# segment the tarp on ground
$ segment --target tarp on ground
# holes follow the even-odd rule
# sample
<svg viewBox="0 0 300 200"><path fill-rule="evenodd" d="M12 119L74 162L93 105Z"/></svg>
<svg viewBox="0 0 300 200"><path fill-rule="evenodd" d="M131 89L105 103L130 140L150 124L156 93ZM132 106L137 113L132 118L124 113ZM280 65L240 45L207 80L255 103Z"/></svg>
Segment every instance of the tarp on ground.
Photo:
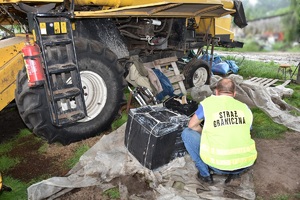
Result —
<svg viewBox="0 0 300 200"><path fill-rule="evenodd" d="M143 175L155 192L157 199L165 200L170 199L230 199L226 194L230 193L238 199L255 199L255 195L252 177L251 170L242 176L242 184L238 187L226 187L224 183L226 176L213 176L216 183L212 186L205 186L196 180L196 175L197 171L189 155L175 159L167 165L161 167L155 170L150 170L142 166L128 151L124 144L125 129L126 124L108 135L103 136L98 142L81 157L79 163L70 171L66 177L54 177L37 183L32 185L28 188L28 200L53 199L68 192L72 189L91 186L97 186L103 188L107 187L106 183L116 177L136 174L137 173ZM299 111L299 109L292 107L282 100L280 94L284 89L270 87L266 88L248 81L243 81L241 78L238 82L238 95L240 100L246 103L250 106L256 106L260 108L272 118L276 122L284 125L293 130L300 132L300 117L292 115L291 111ZM239 79L239 76L233 78ZM176 187L179 183L180 187Z"/></svg>
<svg viewBox="0 0 300 200"><path fill-rule="evenodd" d="M196 178L197 171L189 155L175 159L166 165L154 170L150 170L142 166L128 151L124 144L124 140L126 123L118 129L108 135L104 135L98 142L81 157L79 162L69 173L66 177L53 177L42 181L32 185L28 188L28 200L50 199L54 199L66 193L75 188L79 188L91 186L96 186L104 188L107 187L106 183L116 177L128 175L132 175L137 173L143 175L149 182L156 194L156 198L161 200L178 199L232 199L225 196L229 193L239 198L248 199L255 199L255 195L251 171L242 175L242 184L238 187L225 187L224 182L227 177L214 175L215 184L211 186L202 185Z"/></svg>

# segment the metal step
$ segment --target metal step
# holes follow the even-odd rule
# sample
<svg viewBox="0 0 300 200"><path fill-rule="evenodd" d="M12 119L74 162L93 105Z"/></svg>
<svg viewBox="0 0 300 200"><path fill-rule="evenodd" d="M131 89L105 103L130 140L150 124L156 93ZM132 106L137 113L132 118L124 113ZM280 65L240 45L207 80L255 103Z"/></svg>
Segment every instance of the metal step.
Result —
<svg viewBox="0 0 300 200"><path fill-rule="evenodd" d="M58 115L58 120L59 120L61 125L65 124L69 124L77 121L84 118L85 116L84 112L83 112L79 110L75 110L75 111L65 113Z"/></svg>
<svg viewBox="0 0 300 200"><path fill-rule="evenodd" d="M70 72L77 69L76 65L73 63L69 63L65 64L57 64L49 66L48 67L49 74L57 74Z"/></svg>
<svg viewBox="0 0 300 200"><path fill-rule="evenodd" d="M80 95L81 91L79 88L75 87L70 87L72 88L66 88L53 91L53 96L55 101L58 101L62 99L65 99L73 97Z"/></svg>
<svg viewBox="0 0 300 200"><path fill-rule="evenodd" d="M46 73L47 85L46 83L49 102L52 123L57 126L61 126L66 124L70 124L84 118L87 114L83 93L77 59L72 28L70 20L68 16L62 13L61 15L53 15L45 13L43 14L39 13L34 19L38 42L40 46L44 63ZM56 32L52 24L56 23L61 25L62 21L66 29L62 32ZM40 25L43 24L43 35ZM45 26L47 27L45 32Z"/></svg>
<svg viewBox="0 0 300 200"><path fill-rule="evenodd" d="M53 40L54 39L48 40L47 39L43 41L43 45L46 46L51 46L64 45L71 44L72 42L72 40L68 38L61 38L63 39L59 39Z"/></svg>

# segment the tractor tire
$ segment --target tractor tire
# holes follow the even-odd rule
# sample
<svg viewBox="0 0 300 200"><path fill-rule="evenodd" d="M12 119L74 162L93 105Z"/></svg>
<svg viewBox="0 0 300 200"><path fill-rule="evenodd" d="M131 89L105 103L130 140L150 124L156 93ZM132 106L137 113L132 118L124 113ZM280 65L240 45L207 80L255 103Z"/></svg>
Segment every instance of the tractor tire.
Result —
<svg viewBox="0 0 300 200"><path fill-rule="evenodd" d="M50 143L58 142L67 145L73 142L79 141L99 134L103 131L109 128L119 111L121 104L124 103L123 96L123 91L126 85L124 78L124 70L118 62L115 54L105 47L95 41L90 41L83 38L78 38L76 42L76 48L81 77L88 117L68 126L56 126L52 124L50 114L50 109L48 105L44 86L37 88L29 88L27 82L28 80L25 68L19 72L17 80L17 88L15 92L15 98L20 115L24 122L36 135L45 139Z"/></svg>
<svg viewBox="0 0 300 200"><path fill-rule="evenodd" d="M196 59L194 59L192 60L184 66L183 70L183 74L185 78L184 82L186 89L188 89L196 86L197 87L201 87L202 85L209 84L210 82L210 68L208 63L202 60Z"/></svg>

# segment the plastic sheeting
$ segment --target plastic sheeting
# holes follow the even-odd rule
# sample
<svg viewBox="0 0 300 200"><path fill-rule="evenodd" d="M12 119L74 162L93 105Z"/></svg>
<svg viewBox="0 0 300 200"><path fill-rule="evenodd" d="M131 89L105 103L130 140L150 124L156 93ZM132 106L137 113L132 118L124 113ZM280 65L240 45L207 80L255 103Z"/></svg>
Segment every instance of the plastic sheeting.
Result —
<svg viewBox="0 0 300 200"><path fill-rule="evenodd" d="M257 107L264 111L267 115L271 117L273 121L295 131L300 132L300 116L292 115L293 111L299 113L300 113L299 109L290 105L285 102L282 98L285 94L287 95L291 95L292 91L280 85L275 87L264 87L247 80L242 82L239 86L241 92L243 92L242 98L244 99L245 103L252 104Z"/></svg>
<svg viewBox="0 0 300 200"><path fill-rule="evenodd" d="M93 186L97 186L104 189L110 186L106 183L116 177L128 175L132 175L136 173L143 175L151 184L150 185L156 193L158 200L179 199L255 199L254 189L251 171L242 175L242 184L238 187L226 187L224 183L226 176L214 176L215 185L211 186L205 186L196 180L196 175L197 171L189 155L175 159L168 164L161 167L155 170L150 170L142 166L128 151L124 144L124 139L126 123L123 126L108 135L103 136L98 142L81 157L79 163L70 171L66 177L54 177L32 185L28 189L28 200L49 199L54 199L66 193L75 188ZM270 87L266 88L248 81L243 81L239 76L233 77L239 81L237 99L246 103L251 107L256 106L260 108L271 117L276 122L284 125L293 130L300 132L300 117L289 113L294 110L299 112L300 110L289 105L281 99L285 89L281 87ZM217 81L219 77L215 77Z"/></svg>
<svg viewBox="0 0 300 200"><path fill-rule="evenodd" d="M136 173L143 175L155 192L157 199L161 200L178 199L230 199L255 199L254 189L251 171L242 175L242 181L240 187L226 187L224 183L226 177L215 175L214 178L215 184L211 186L202 185L196 178L197 171L189 155L175 159L169 163L155 170L150 170L142 166L127 150L124 144L124 139L126 124L108 135L104 135L98 142L81 157L77 165L70 171L66 177L54 177L37 183L32 185L28 188L28 200L49 199L54 199L66 193L75 188L91 186L97 186L103 189L110 187L108 182L114 178L124 175L132 175Z"/></svg>
<svg viewBox="0 0 300 200"><path fill-rule="evenodd" d="M227 77L234 79L237 84L237 93L235 98L245 103L250 107L258 107L268 115L275 122L283 125L290 129L295 131L300 132L300 116L293 115L292 113L300 113L299 109L290 105L285 102L282 98L286 96L292 96L293 90L285 87L281 85L274 87L264 87L264 86L249 80L243 80L243 76L231 74ZM222 77L214 75L211 80L211 87L213 90L216 86L217 81L221 79ZM202 89L197 93L202 95Z"/></svg>

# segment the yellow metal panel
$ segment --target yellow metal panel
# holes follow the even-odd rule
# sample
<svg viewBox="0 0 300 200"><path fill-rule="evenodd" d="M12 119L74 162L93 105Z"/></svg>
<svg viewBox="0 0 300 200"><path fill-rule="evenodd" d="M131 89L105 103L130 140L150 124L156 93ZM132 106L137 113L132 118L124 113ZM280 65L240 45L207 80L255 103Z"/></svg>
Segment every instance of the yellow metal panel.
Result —
<svg viewBox="0 0 300 200"><path fill-rule="evenodd" d="M216 20L216 35L230 35L230 39L233 40L234 38L234 33L230 30L231 26L231 16L225 16L227 17L218 18L214 19Z"/></svg>
<svg viewBox="0 0 300 200"><path fill-rule="evenodd" d="M24 47L25 37L13 37L15 38L10 38L3 40L0 41L0 53L1 57L0 62L0 70L1 70L3 65L4 65L21 51L22 48Z"/></svg>
<svg viewBox="0 0 300 200"><path fill-rule="evenodd" d="M229 9L233 9L234 8L234 4L233 0L221 0L221 1L225 8Z"/></svg>
<svg viewBox="0 0 300 200"><path fill-rule="evenodd" d="M205 19L201 18L196 18L196 21L198 25L198 29L197 27L196 32L210 34L213 36L215 35L215 18L209 18Z"/></svg>
<svg viewBox="0 0 300 200"><path fill-rule="evenodd" d="M14 83L12 84L5 90L1 93L0 94L0 111L5 107L13 100L14 100L14 95L15 97L14 93L16 88L16 84Z"/></svg>
<svg viewBox="0 0 300 200"><path fill-rule="evenodd" d="M25 35L19 35L19 37L10 38L3 40L0 41L0 53L1 57L0 64L0 110L1 110L10 102L14 99L15 82L17 77L18 71L22 69L24 65L23 57L21 53L21 49L24 47L25 39Z"/></svg>
<svg viewBox="0 0 300 200"><path fill-rule="evenodd" d="M0 110L1 110L14 99L14 91L16 87L16 80L18 72L23 68L24 64L23 57L21 53L17 55L3 66L1 67L0 74Z"/></svg>
<svg viewBox="0 0 300 200"><path fill-rule="evenodd" d="M126 17L130 16L143 17L150 17L148 16L157 17L194 17L198 16L209 17L220 17L225 15L230 14L235 12L235 10L229 9L225 9L222 4L216 4L208 3L210 4L192 3L178 3L160 2L160 3L140 5L136 6L129 6L125 7L106 10L92 11L79 11L74 13L77 18L86 17L98 17L102 18L113 17Z"/></svg>
<svg viewBox="0 0 300 200"><path fill-rule="evenodd" d="M170 0L166 1L158 0L75 0L75 4L80 5L100 5L115 8L128 6L145 5L160 3L193 3L218 4L222 4L222 1L220 0ZM229 0L223 0L226 5L229 5L228 1L231 1Z"/></svg>

